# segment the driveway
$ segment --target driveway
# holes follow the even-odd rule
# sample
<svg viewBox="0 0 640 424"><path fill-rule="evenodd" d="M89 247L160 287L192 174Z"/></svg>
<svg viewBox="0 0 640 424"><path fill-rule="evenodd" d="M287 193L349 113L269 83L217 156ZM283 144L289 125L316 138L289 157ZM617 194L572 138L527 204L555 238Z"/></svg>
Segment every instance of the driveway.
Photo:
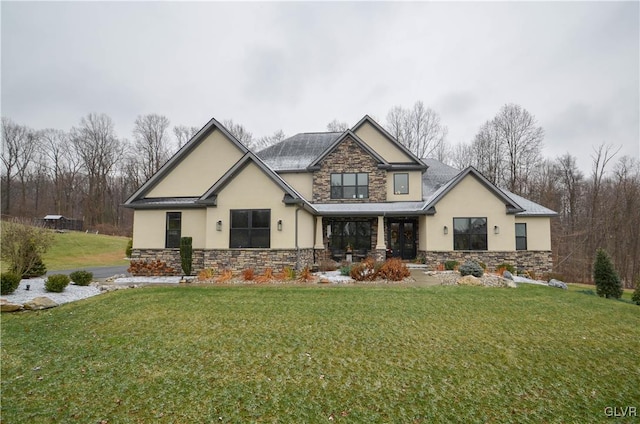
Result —
<svg viewBox="0 0 640 424"><path fill-rule="evenodd" d="M102 281L106 279L115 275L122 275L131 276L127 271L128 266L110 266L108 267L88 267L74 269L62 270L52 270L48 271L46 275L57 274L64 274L68 275L73 272L79 270L85 270L93 273L93 279L96 281Z"/></svg>

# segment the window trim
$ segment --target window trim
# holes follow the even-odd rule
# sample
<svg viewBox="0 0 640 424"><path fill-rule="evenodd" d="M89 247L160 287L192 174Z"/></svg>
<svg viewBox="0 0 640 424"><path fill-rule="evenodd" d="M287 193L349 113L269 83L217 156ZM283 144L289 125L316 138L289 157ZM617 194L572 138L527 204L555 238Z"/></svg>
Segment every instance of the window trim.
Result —
<svg viewBox="0 0 640 424"><path fill-rule="evenodd" d="M487 217L453 217L453 251L488 251L488 221ZM467 232L457 232L456 227L456 220L468 220L467 228L468 228ZM474 220L484 220L484 232L474 232L472 224ZM484 236L482 242L484 248L473 248L474 241L473 243L474 236ZM466 247L463 249L457 248L456 239L460 238L467 238Z"/></svg>
<svg viewBox="0 0 640 424"><path fill-rule="evenodd" d="M350 199L352 200L369 199L369 173L365 172L351 172L349 173L331 173L329 178L330 198L333 199ZM355 179L355 185L344 185L344 179L345 175L353 175ZM356 194L352 197L346 197L344 193L346 188L353 188ZM340 185L335 185L333 184L334 176L340 176ZM366 176L366 184L359 184L360 176L364 176ZM340 194L339 196L334 196L334 188L339 188ZM366 189L366 195L360 195L359 191L364 189Z"/></svg>
<svg viewBox="0 0 640 424"><path fill-rule="evenodd" d="M394 194L397 195L408 195L409 193L409 173L394 173ZM398 189L398 182L396 178L400 176L405 176L406 178L406 187L405 192L403 192Z"/></svg>
<svg viewBox="0 0 640 424"><path fill-rule="evenodd" d="M248 249L270 248L271 234L271 209L231 209L229 213L229 248ZM268 227L253 227L254 212L268 212ZM234 222L233 215L237 212L247 212L247 227L234 227ZM234 232L237 234L246 234L248 241L248 245L245 246L234 242ZM256 246L257 242L254 241L254 236L256 240L260 236L264 237L266 231L267 236L266 239L266 244Z"/></svg>
<svg viewBox="0 0 640 424"><path fill-rule="evenodd" d="M182 224L182 212L166 212L165 223L165 248L179 248L180 244ZM179 229L170 229L170 221L177 221L179 224ZM177 243L175 239L174 241L175 234L170 235L170 231L174 232L177 231ZM170 238L173 243L170 243Z"/></svg>
<svg viewBox="0 0 640 424"><path fill-rule="evenodd" d="M528 238L527 231L527 224L525 223L515 223L515 247L517 251L519 251L528 250L528 246L527 239ZM524 236L518 236L518 226L523 226L524 228ZM519 248L518 244L518 240L524 240L524 246L523 248Z"/></svg>

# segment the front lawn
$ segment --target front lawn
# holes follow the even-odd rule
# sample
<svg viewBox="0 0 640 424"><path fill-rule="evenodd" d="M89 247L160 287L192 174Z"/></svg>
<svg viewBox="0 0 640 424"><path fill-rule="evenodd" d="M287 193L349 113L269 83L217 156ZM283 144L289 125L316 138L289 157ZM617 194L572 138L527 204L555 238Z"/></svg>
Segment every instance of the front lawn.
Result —
<svg viewBox="0 0 640 424"><path fill-rule="evenodd" d="M41 312L2 314L2 422L21 422L141 423L242 422L581 422L605 421L605 407L640 407L640 307L628 303L545 287L521 285L517 290L468 287L345 286L159 287L114 292Z"/></svg>

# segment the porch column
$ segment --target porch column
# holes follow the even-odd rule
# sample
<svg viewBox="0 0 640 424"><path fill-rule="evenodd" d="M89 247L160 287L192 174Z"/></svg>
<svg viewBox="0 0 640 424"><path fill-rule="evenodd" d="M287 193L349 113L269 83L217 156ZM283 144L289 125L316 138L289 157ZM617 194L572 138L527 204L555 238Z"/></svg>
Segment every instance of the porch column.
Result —
<svg viewBox="0 0 640 424"><path fill-rule="evenodd" d="M322 217L320 216L316 216L315 219L316 220L315 225L315 240L314 249L317 250L323 250L325 246L324 247L323 238Z"/></svg>
<svg viewBox="0 0 640 424"><path fill-rule="evenodd" d="M376 250L381 250L386 251L385 237L384 230L384 217L382 216L378 216L377 235L377 239Z"/></svg>

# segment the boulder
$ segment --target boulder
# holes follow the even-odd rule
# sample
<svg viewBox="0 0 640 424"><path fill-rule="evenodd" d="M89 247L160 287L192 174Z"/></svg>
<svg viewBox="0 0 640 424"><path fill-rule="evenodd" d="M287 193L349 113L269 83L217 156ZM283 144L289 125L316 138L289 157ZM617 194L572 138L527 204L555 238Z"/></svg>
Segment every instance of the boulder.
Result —
<svg viewBox="0 0 640 424"><path fill-rule="evenodd" d="M478 278L472 275L467 275L457 280L457 284L459 285L472 286L481 286L483 285L482 281Z"/></svg>
<svg viewBox="0 0 640 424"><path fill-rule="evenodd" d="M29 301L24 304L24 308L30 310L39 310L51 308L58 306L59 305L48 297L40 296L42 297L37 297Z"/></svg>
<svg viewBox="0 0 640 424"><path fill-rule="evenodd" d="M561 281L555 279L551 279L548 283L548 286L553 287L560 288L566 290L568 289L567 284Z"/></svg>
<svg viewBox="0 0 640 424"><path fill-rule="evenodd" d="M512 281L513 281L513 275L507 270L505 270L502 275L504 277L502 278L508 279Z"/></svg>
<svg viewBox="0 0 640 424"><path fill-rule="evenodd" d="M3 298L1 299L0 300L0 311L3 312L11 312L18 311L24 308L22 304L15 303L12 303Z"/></svg>

